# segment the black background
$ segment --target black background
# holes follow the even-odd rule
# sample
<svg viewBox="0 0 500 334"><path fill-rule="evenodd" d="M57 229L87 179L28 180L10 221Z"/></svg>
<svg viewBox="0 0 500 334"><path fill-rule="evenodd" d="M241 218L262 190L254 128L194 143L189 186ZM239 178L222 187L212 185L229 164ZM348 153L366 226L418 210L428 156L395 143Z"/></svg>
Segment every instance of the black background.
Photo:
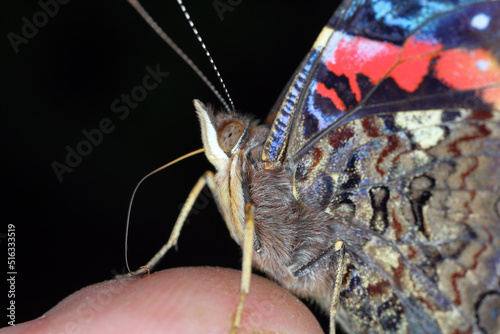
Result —
<svg viewBox="0 0 500 334"><path fill-rule="evenodd" d="M174 158L201 147L200 133L192 102L194 97L221 107L216 99L201 81L149 27L126 1L93 1L73 0L59 8L59 12L15 53L7 37L9 31L21 36L22 16L33 22L33 15L42 9L36 1L3 1L0 16L2 40L1 103L2 107L3 191L0 259L7 277L7 250L5 236L8 224L14 224L16 233L16 324L39 317L63 298L84 286L112 278L114 273L124 270L123 250L127 207L134 186L142 176ZM308 1L259 2L244 0L220 19L211 1L186 1L185 4L215 60L238 109L263 119L337 6L336 1ZM180 207L199 176L211 166L201 154L148 179L139 191L133 208L130 232L129 257L132 268L143 265L167 239ZM240 249L231 239L213 202L196 215L192 215L180 238L178 252L172 251L158 268L207 265L240 268ZM144 0L143 4L156 20L219 88L215 75L174 0ZM64 163L67 144L74 149L84 137L81 131L95 129L103 118L110 118L116 127L71 173L63 174L63 182L59 182L51 166L54 161ZM122 121L110 109L111 102L141 83L147 66L154 68L157 64L170 75ZM0 295L4 306L8 301L6 288ZM2 315L1 327L6 325L6 317Z"/></svg>

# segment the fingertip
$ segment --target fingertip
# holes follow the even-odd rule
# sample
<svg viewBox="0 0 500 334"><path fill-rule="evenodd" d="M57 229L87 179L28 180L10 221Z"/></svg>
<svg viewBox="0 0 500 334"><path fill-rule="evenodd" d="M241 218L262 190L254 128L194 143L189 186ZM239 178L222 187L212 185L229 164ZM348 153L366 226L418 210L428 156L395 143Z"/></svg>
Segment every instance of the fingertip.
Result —
<svg viewBox="0 0 500 334"><path fill-rule="evenodd" d="M14 333L44 333L61 330L72 332L76 330L87 333L143 332L154 333L198 333L202 332L221 333L228 333L230 328L239 299L241 272L229 269L206 267L198 268L176 268L155 273L143 279L124 279L108 281L87 287L66 298L41 318L18 326ZM244 333L259 330L266 332L311 333L322 333L319 324L307 307L291 294L267 279L253 275L250 291L245 301L240 332Z"/></svg>

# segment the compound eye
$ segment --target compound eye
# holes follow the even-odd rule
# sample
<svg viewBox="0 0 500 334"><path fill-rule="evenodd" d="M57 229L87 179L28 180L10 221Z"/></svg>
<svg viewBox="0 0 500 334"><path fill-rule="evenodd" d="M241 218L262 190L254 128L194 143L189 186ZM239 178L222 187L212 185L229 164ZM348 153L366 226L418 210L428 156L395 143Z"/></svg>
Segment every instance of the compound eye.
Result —
<svg viewBox="0 0 500 334"><path fill-rule="evenodd" d="M235 147L238 142L244 131L244 126L240 123L236 121L231 121L223 126L218 132L218 142L220 147L223 151L227 153L231 151Z"/></svg>

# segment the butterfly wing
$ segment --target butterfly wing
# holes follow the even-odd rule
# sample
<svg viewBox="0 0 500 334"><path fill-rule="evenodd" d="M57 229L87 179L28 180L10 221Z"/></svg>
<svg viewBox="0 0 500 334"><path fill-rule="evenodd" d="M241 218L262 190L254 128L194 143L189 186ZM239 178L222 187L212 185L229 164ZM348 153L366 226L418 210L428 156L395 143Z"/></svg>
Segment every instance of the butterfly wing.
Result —
<svg viewBox="0 0 500 334"><path fill-rule="evenodd" d="M345 221L360 235L359 240L346 241L347 259L340 301L340 321L353 332L380 331L403 332L499 332L500 325L500 1L346 1L338 9L297 71L279 104L271 114L273 121L271 133L266 141L263 160L270 164L285 164L294 172L294 190L296 198L309 207L325 211L341 221Z"/></svg>

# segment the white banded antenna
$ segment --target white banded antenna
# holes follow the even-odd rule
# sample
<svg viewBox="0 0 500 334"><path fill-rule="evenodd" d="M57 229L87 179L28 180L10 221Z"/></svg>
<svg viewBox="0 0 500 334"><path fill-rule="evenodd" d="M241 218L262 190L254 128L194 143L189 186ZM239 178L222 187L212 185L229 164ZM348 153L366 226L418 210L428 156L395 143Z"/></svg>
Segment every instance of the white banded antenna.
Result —
<svg viewBox="0 0 500 334"><path fill-rule="evenodd" d="M230 112L235 110L233 102L221 76L210 54L199 33L195 27L186 9L181 0L177 0L177 1L196 37L205 51L205 53L218 77L221 84L228 99L229 105L219 92L203 73L192 61L162 29L153 19L137 0L127 0L136 10L157 34L182 58L194 71L210 89L219 100L227 111Z"/></svg>
<svg viewBox="0 0 500 334"><path fill-rule="evenodd" d="M234 112L235 107L223 80L217 67L214 62L212 57L201 37L199 33L191 19L190 16L182 2L182 0L176 0L181 9L193 32L204 50L206 55L210 62L215 72L218 77L221 84L228 99L232 109Z"/></svg>

